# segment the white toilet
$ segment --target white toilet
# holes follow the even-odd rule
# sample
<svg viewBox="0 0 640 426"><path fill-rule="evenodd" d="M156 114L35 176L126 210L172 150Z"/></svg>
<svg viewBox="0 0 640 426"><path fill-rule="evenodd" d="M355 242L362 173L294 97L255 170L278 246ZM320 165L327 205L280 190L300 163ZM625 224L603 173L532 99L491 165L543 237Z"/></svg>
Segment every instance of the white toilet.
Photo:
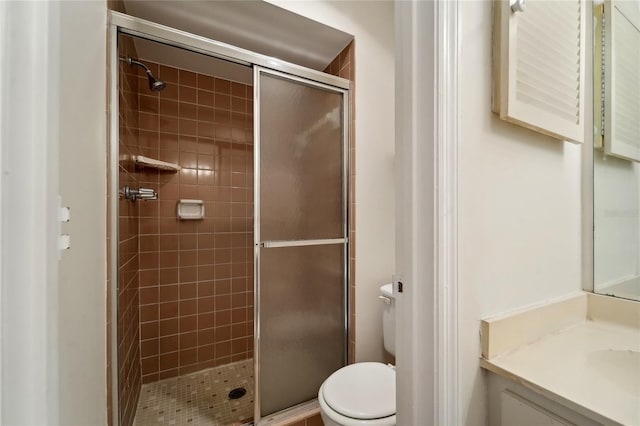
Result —
<svg viewBox="0 0 640 426"><path fill-rule="evenodd" d="M346 366L335 372L324 381L318 393L318 397L323 423L327 426L394 426L396 422L395 381L395 367L377 362L362 362ZM392 292L392 284L387 284L380 288L381 294L380 298L385 301L383 316L383 337L385 349L395 356L395 302Z"/></svg>

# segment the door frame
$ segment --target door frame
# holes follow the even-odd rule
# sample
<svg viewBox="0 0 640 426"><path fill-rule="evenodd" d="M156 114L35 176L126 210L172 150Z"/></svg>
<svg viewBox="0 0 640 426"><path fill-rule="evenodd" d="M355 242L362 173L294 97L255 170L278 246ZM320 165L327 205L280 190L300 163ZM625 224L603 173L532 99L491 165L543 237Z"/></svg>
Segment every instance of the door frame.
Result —
<svg viewBox="0 0 640 426"><path fill-rule="evenodd" d="M396 269L394 290L397 304L397 423L403 424L458 425L461 419L459 396L457 245L457 199L458 55L458 3L454 1L432 1L409 0L395 3L396 35ZM398 291L398 282L403 282L403 292Z"/></svg>
<svg viewBox="0 0 640 426"><path fill-rule="evenodd" d="M352 83L346 79L234 46L115 11L108 11L108 43L109 99L108 124L109 134L108 138L109 148L108 169L110 170L108 199L109 225L111 233L107 250L112 260L108 266L110 275L113 279L108 299L111 305L107 307L111 320L111 373L112 389L111 400L113 419L119 423L120 418L119 401L118 323L117 319L118 305L118 238L119 232L118 209L119 189L118 174L113 172L119 169L119 121L118 117L119 89L118 84L119 66L117 38L120 33L142 38L247 66L259 66L265 69L281 73L289 78L297 78L339 91L349 92ZM346 244L346 252L348 257L348 244ZM346 291L348 301L348 285ZM347 161L349 151L347 146ZM347 186L349 176L347 173ZM348 131L348 120L346 126Z"/></svg>

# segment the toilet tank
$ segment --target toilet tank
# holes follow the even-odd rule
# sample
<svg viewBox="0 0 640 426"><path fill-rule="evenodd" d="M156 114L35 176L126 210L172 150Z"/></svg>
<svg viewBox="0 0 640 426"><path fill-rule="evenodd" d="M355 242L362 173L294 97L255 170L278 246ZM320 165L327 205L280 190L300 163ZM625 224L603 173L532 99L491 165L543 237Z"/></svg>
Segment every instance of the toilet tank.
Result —
<svg viewBox="0 0 640 426"><path fill-rule="evenodd" d="M396 304L392 289L392 284L390 283L380 287L380 298L384 303L382 319L383 327L383 337L384 347L386 351L395 356L396 350L395 342L396 340L395 332L396 332L395 326L396 316Z"/></svg>

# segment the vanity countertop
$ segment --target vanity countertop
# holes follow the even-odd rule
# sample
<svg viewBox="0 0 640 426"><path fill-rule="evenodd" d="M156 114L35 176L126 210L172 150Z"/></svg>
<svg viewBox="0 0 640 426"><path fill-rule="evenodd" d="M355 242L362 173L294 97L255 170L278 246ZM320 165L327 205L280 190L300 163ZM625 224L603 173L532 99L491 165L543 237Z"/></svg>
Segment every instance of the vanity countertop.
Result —
<svg viewBox="0 0 640 426"><path fill-rule="evenodd" d="M589 418L604 424L640 425L640 326L640 305L635 302L619 301L626 304L620 309L615 299L603 300L601 296L583 294L584 300L569 301L573 306L558 305L549 310L537 312L530 310L510 323L509 316L483 322L483 352L482 367L518 383ZM509 343L513 336L520 340L529 334L529 341L514 347ZM559 329L547 328L554 322L555 314L561 314ZM581 320L579 312L581 308L585 310ZM536 323L535 314L542 315Z"/></svg>

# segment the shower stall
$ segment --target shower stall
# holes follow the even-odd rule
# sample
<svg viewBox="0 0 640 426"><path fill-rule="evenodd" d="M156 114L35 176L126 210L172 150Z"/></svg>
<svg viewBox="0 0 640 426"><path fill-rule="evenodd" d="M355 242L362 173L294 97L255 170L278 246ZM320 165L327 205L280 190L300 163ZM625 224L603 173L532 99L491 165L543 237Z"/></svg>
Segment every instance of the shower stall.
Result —
<svg viewBox="0 0 640 426"><path fill-rule="evenodd" d="M109 382L112 425L204 423L209 424L254 423L314 399L323 380L348 362L349 298L349 81L345 79L112 11L110 25L109 271Z"/></svg>

